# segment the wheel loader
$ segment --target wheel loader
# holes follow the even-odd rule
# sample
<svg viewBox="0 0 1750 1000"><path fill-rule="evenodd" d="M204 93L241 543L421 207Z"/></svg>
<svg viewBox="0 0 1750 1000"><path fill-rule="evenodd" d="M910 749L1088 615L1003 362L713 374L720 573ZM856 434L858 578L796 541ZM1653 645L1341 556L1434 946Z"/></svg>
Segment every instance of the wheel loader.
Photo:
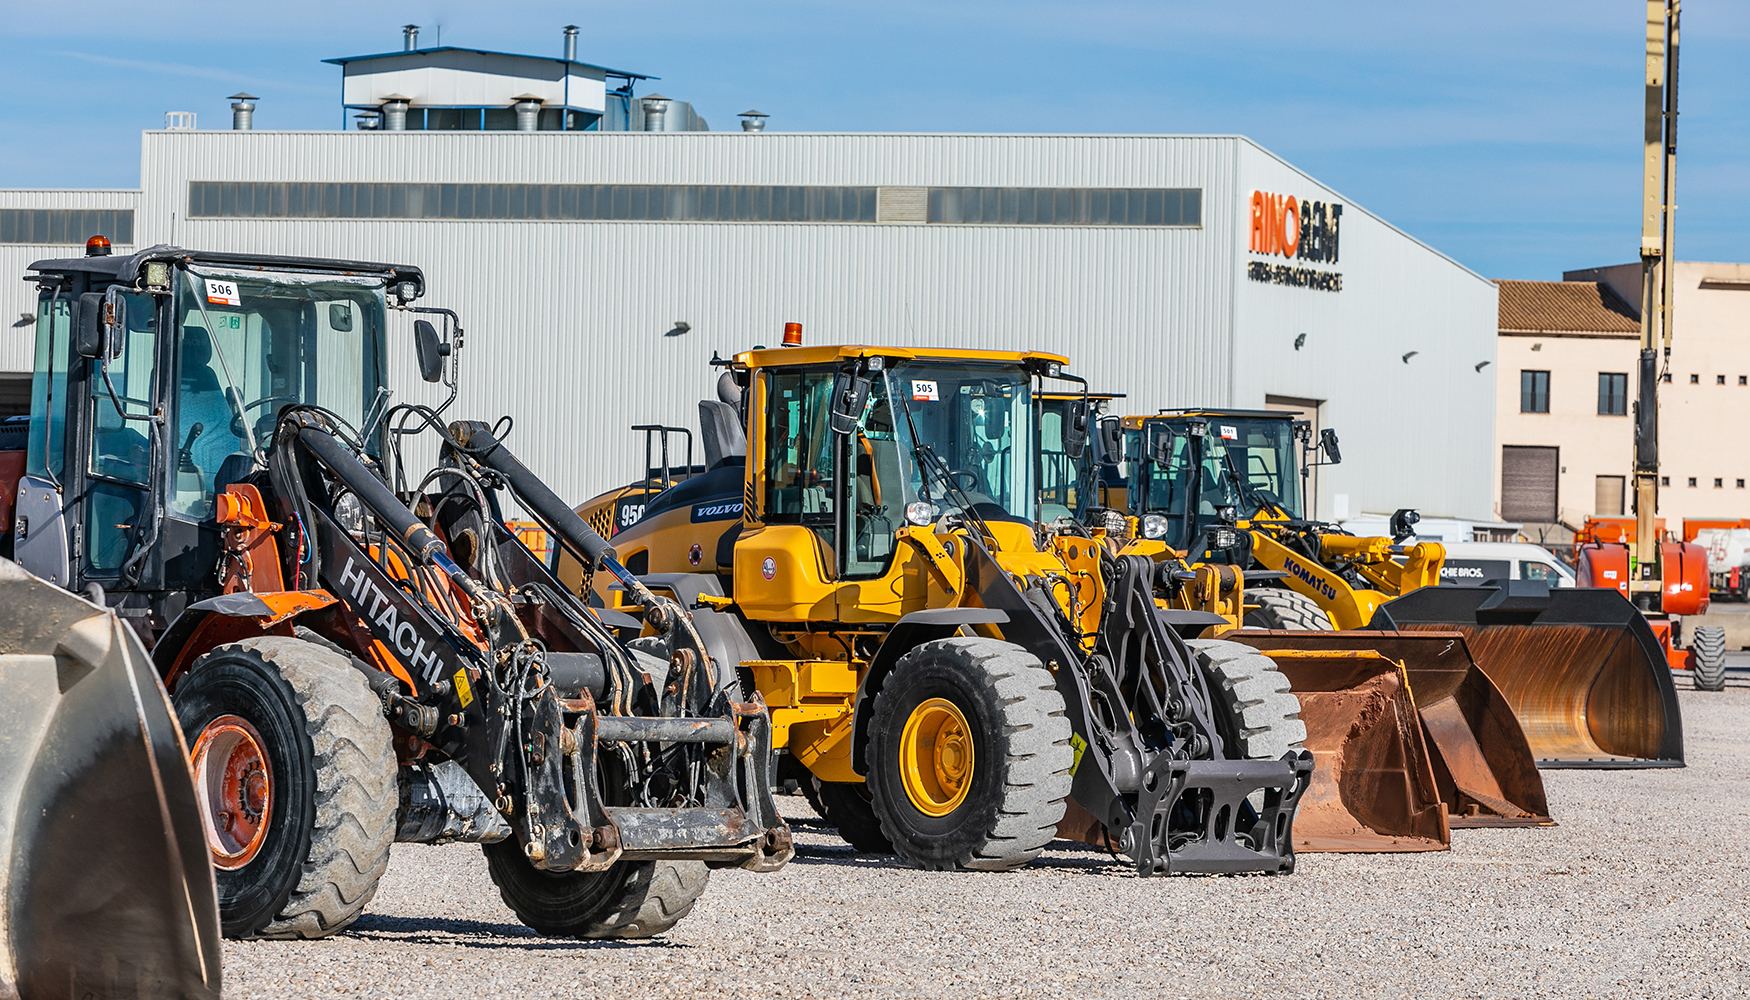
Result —
<svg viewBox="0 0 1750 1000"><path fill-rule="evenodd" d="M1124 853L1139 873L1286 872L1293 868L1293 815L1311 772L1294 697L1266 658L1226 643L1190 645L1153 608L1146 560L1112 556L1063 512L1040 505L1035 385L1068 377L1063 357L1047 354L849 346L758 348L721 362L720 398L700 404L709 470L655 496L615 543L648 588L697 609L700 630L720 661L740 664L743 685L770 705L776 745L811 775L824 813L854 847L892 852L925 869L1007 870L1028 863L1062 830ZM615 576L562 557L559 576L613 608L630 609L640 599ZM587 516L614 503L618 489L580 508Z"/></svg>
<svg viewBox="0 0 1750 1000"><path fill-rule="evenodd" d="M1539 767L1682 766L1682 735L1675 690L1657 639L1642 614L1612 589L1550 588L1540 581L1492 581L1481 587L1437 585L1444 554L1439 543L1402 544L1412 531L1414 511L1394 515L1394 538L1356 538L1334 525L1303 517L1302 496L1310 467L1341 461L1335 435L1327 430L1314 447L1309 425L1281 412L1196 410L1103 421L1096 445L1109 465L1124 464L1123 487L1105 492L1135 524L1137 537L1186 554L1193 562L1232 566L1245 590L1245 625L1282 631L1330 629L1459 634L1498 695L1467 683L1473 734L1500 729L1481 720L1501 697L1512 707ZM1168 571L1157 579L1169 597L1177 585ZM1476 802L1502 798L1484 787ZM1501 766L1511 773L1514 748Z"/></svg>
<svg viewBox="0 0 1750 1000"><path fill-rule="evenodd" d="M764 706L740 695L734 665L715 662L684 608L644 590L610 548L514 457L492 427L440 416L455 398L462 331L453 312L416 306L426 287L419 268L396 264L155 248L130 256L43 260L31 265L39 296L29 453L17 492L16 559L39 580L92 592L148 649L189 745L197 811L175 816L180 829L195 829L204 871L182 855L182 880L216 898L226 937L316 938L354 922L372 897L393 843L479 843L505 903L539 933L577 937L640 937L662 932L688 913L714 866L772 871L791 856L790 836L771 799L772 734ZM617 574L640 599L641 622L595 610L562 586L505 524L503 509L513 502L575 556ZM450 390L442 406L390 405L383 371L407 317L421 376ZM414 479L402 451L423 434L435 439L438 465ZM663 658L620 643L612 628L632 623L662 640ZM31 610L12 617L15 648L44 628ZM160 834L142 825L135 856Z"/></svg>

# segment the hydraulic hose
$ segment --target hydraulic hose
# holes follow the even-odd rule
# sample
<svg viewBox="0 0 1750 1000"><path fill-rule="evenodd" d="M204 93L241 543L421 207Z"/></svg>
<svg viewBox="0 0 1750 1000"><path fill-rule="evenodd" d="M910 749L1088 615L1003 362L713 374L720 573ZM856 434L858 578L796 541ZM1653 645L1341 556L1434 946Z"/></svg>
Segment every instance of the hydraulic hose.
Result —
<svg viewBox="0 0 1750 1000"><path fill-rule="evenodd" d="M330 433L298 414L299 438L325 466L393 531L412 556L422 563L432 563L440 556L444 562L450 562L444 544L393 492L353 455L351 451Z"/></svg>
<svg viewBox="0 0 1750 1000"><path fill-rule="evenodd" d="M471 458L503 476L520 501L573 548L587 556L592 566L602 564L605 559L617 562L617 555L611 544L596 532L544 483L495 438L487 424L474 421L458 421L450 425L450 433L468 452Z"/></svg>

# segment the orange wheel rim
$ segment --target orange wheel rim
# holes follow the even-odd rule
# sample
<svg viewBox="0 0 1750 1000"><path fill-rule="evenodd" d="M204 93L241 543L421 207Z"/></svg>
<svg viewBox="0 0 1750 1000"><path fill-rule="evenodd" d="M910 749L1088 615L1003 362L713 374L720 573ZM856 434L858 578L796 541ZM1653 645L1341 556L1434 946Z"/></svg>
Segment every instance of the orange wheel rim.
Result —
<svg viewBox="0 0 1750 1000"><path fill-rule="evenodd" d="M216 867L223 870L237 870L253 860L264 841L273 802L272 772L258 733L243 717L225 714L211 721L198 737L191 755L197 795L201 806L205 836Z"/></svg>
<svg viewBox="0 0 1750 1000"><path fill-rule="evenodd" d="M950 814L964 802L970 790L975 761L971 728L960 708L948 699L930 698L918 705L906 721L901 740L900 766L902 783L912 804L926 815L938 818Z"/></svg>

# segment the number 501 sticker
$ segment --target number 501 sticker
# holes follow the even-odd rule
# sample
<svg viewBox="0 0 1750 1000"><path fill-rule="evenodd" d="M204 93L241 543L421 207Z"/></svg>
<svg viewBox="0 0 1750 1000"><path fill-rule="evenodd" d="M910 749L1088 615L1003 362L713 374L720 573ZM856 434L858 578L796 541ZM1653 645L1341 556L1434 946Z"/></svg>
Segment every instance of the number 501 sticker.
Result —
<svg viewBox="0 0 1750 1000"><path fill-rule="evenodd" d="M204 279L207 303L234 306L241 306L240 296L237 287L234 282L209 279Z"/></svg>

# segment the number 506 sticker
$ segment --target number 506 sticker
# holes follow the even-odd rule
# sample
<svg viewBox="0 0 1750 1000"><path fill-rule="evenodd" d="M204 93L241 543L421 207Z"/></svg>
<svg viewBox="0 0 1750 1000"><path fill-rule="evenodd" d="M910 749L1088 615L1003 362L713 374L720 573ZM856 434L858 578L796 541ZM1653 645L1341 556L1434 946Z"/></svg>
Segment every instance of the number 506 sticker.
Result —
<svg viewBox="0 0 1750 1000"><path fill-rule="evenodd" d="M207 303L234 306L241 306L239 291L234 282L209 279L204 279Z"/></svg>

